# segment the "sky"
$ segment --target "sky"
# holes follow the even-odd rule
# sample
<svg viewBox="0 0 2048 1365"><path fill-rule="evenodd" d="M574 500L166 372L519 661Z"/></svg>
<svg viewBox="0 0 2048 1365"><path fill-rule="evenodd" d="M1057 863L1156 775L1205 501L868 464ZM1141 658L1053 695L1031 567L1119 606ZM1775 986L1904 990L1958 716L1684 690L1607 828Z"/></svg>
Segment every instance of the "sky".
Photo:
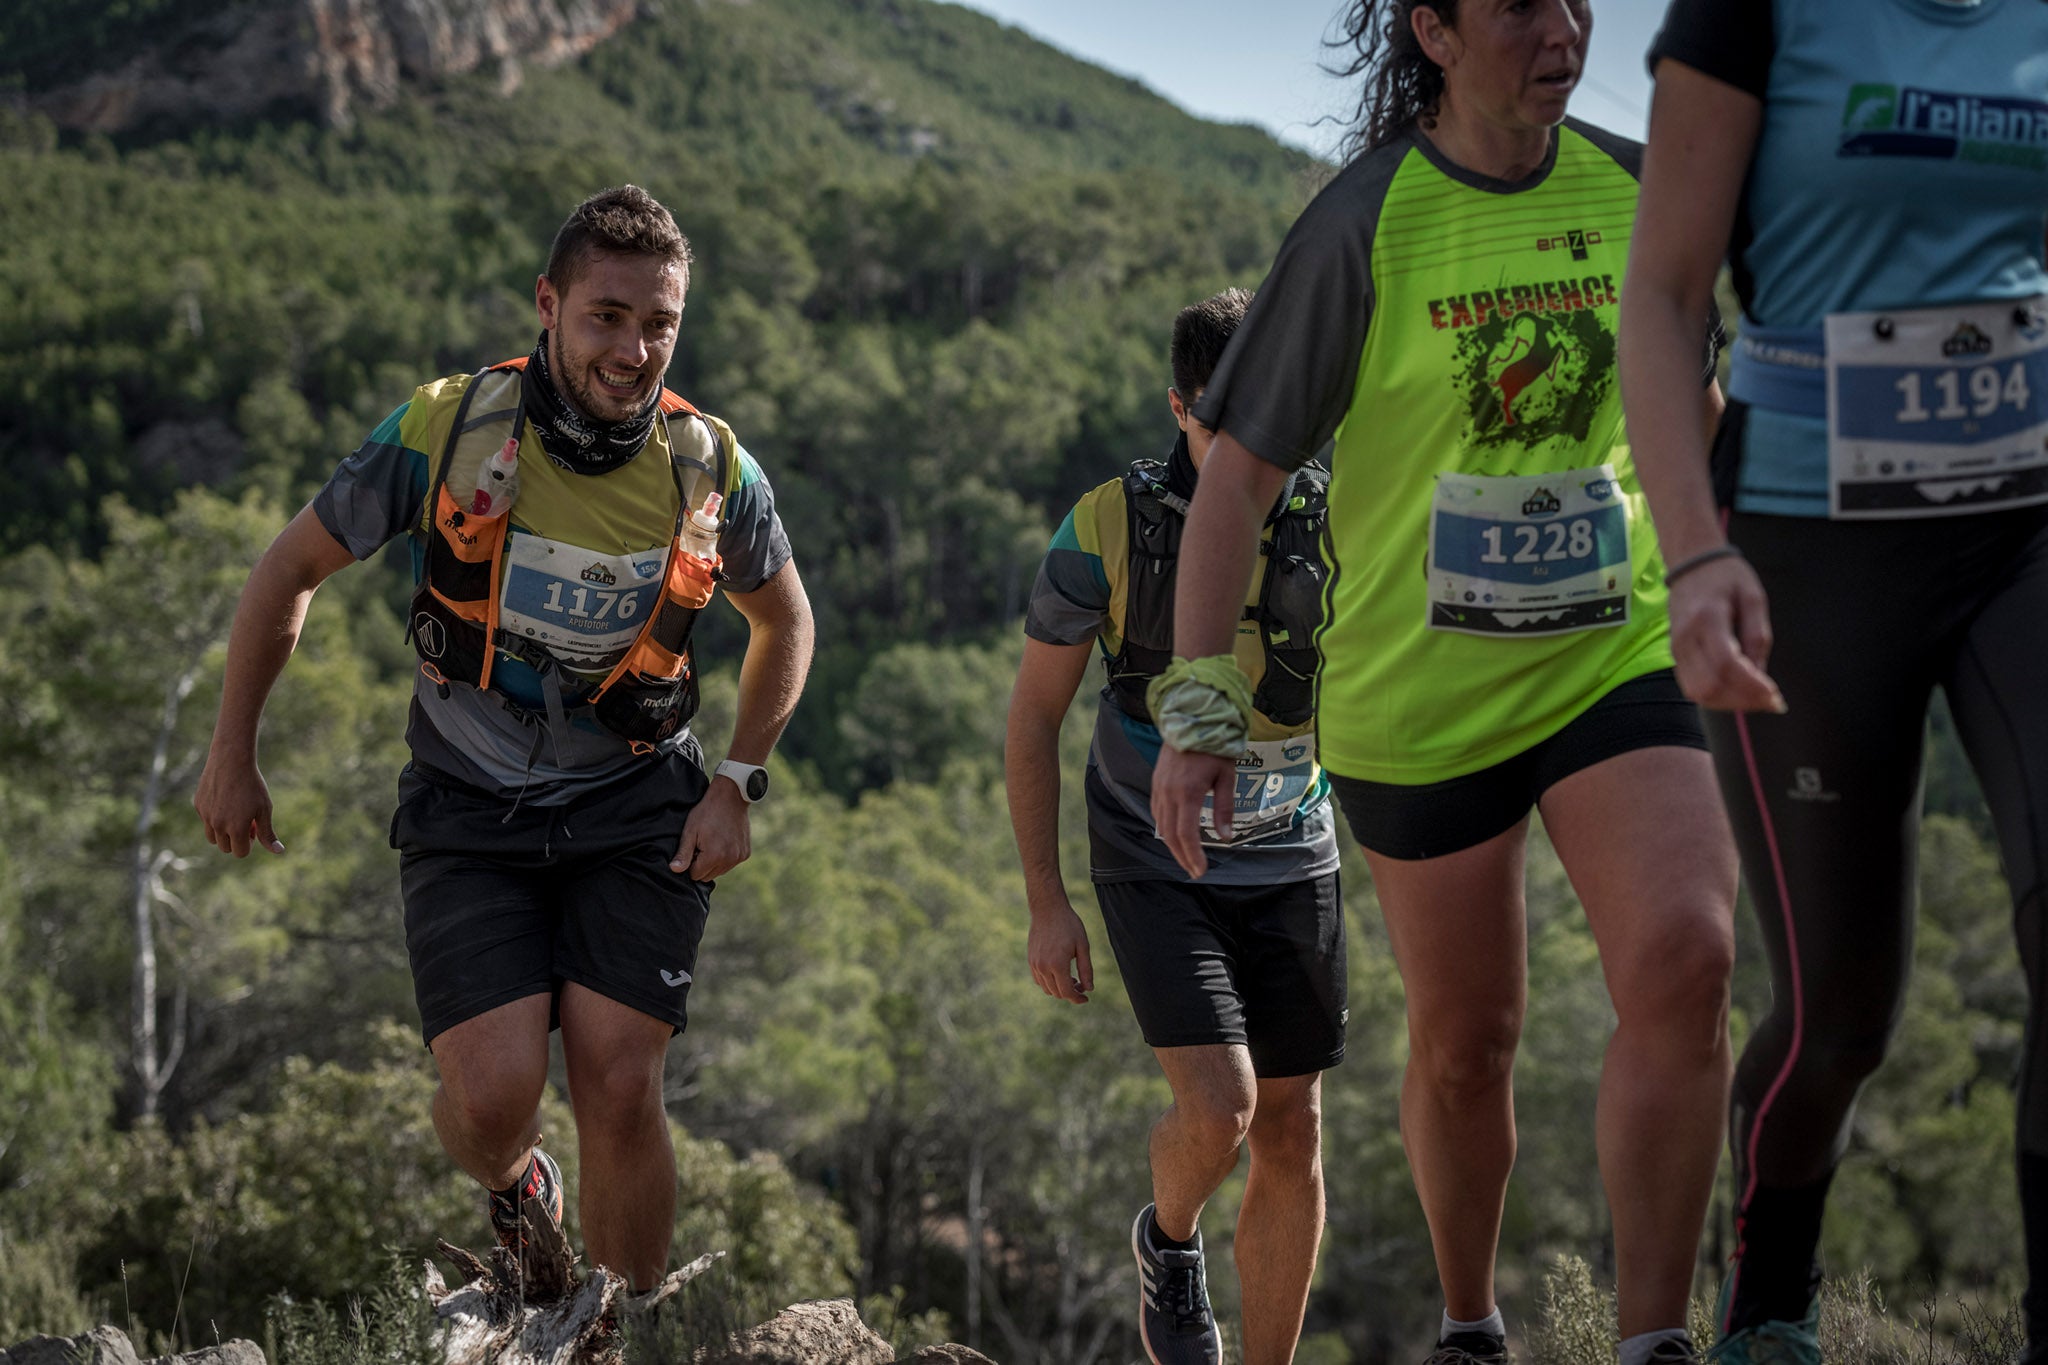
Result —
<svg viewBox="0 0 2048 1365"><path fill-rule="evenodd" d="M1336 81L1319 68L1334 55L1321 48L1322 35L1344 7L1344 0L959 0L1096 64L1132 76L1192 113L1222 121L1259 123L1284 141L1328 156L1342 137L1341 122L1317 122L1327 116L1346 118L1357 101L1355 83ZM1572 99L1572 114L1626 136L1642 138L1650 91L1642 59L1665 7L1663 0L1594 0L1594 27L1586 73Z"/></svg>

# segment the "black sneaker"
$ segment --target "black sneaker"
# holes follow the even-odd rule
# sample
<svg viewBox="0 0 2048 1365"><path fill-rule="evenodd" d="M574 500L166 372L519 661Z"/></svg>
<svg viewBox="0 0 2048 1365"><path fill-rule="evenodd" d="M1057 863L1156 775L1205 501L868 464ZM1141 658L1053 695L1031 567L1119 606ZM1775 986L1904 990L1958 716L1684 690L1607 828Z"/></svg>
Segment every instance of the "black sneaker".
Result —
<svg viewBox="0 0 2048 1365"><path fill-rule="evenodd" d="M1509 1365L1510 1360L1504 1338L1485 1331L1453 1332L1441 1338L1433 1353L1424 1361L1424 1365Z"/></svg>
<svg viewBox="0 0 2048 1365"><path fill-rule="evenodd" d="M1222 1342L1206 1291L1203 1254L1198 1230L1192 1250L1158 1249L1153 1245L1154 1205L1147 1205L1138 1215L1132 1229L1132 1248L1140 1270L1141 1298L1139 1321L1142 1344L1151 1365L1222 1365Z"/></svg>
<svg viewBox="0 0 2048 1365"><path fill-rule="evenodd" d="M499 1244L516 1253L521 1249L521 1207L527 1198L538 1199L549 1219L559 1228L563 1212L563 1181L557 1163L537 1146L533 1152L526 1175L513 1189L505 1192L491 1191L487 1194L490 1220Z"/></svg>

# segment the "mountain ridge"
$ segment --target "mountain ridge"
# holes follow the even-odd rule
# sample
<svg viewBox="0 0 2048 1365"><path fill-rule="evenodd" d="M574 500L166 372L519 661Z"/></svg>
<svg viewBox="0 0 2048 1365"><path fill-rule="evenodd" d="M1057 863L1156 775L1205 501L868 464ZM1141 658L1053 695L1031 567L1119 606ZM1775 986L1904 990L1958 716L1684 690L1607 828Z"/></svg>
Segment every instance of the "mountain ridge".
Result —
<svg viewBox="0 0 2048 1365"><path fill-rule="evenodd" d="M328 126L347 127L359 102L386 108L400 99L403 89L494 66L503 92L516 90L525 61L549 67L580 57L630 23L639 11L636 0L257 0L194 16L113 66L28 94L26 104L67 130L121 133L158 119L177 124L248 117L282 107L308 107Z"/></svg>

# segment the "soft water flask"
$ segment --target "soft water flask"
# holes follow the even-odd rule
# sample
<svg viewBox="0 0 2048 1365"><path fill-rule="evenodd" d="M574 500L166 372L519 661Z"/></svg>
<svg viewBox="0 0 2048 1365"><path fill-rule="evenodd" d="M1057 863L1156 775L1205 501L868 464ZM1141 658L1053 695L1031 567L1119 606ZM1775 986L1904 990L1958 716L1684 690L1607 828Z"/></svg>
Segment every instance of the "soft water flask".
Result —
<svg viewBox="0 0 2048 1365"><path fill-rule="evenodd" d="M516 499L519 487L516 438L511 438L486 461L469 512L471 516L494 520L508 512Z"/></svg>
<svg viewBox="0 0 2048 1365"><path fill-rule="evenodd" d="M718 557L719 513L722 506L722 494L713 492L708 495L702 508L691 512L685 519L681 537L684 549L701 559L710 560Z"/></svg>

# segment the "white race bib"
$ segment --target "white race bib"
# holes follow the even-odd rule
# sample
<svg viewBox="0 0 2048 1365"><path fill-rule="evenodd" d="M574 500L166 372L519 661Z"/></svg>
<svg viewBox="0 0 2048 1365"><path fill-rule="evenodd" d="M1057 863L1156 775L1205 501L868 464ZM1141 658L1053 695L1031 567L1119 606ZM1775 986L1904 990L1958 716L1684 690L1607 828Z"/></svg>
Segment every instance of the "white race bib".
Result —
<svg viewBox="0 0 2048 1365"><path fill-rule="evenodd" d="M1632 586L1627 503L1610 465L1531 476L1473 476L1449 473L1438 475L1429 518L1427 624L1430 629L1490 636L1547 636L1627 623Z"/></svg>
<svg viewBox="0 0 2048 1365"><path fill-rule="evenodd" d="M1889 313L1835 314L1825 319L1830 516L1839 519L1894 518L1948 515L2048 501L2048 298L2024 301L1932 307Z"/></svg>
<svg viewBox="0 0 2048 1365"><path fill-rule="evenodd" d="M512 534L504 562L500 628L546 647L563 665L580 672L608 671L634 642L658 600L668 546L630 554L606 555L523 532Z"/></svg>
<svg viewBox="0 0 2048 1365"><path fill-rule="evenodd" d="M1251 742L1237 764L1230 846L1273 835L1291 826L1296 813L1315 783L1315 736L1312 731L1284 739ZM1204 844L1225 845L1215 835L1213 798L1204 802L1200 820Z"/></svg>

